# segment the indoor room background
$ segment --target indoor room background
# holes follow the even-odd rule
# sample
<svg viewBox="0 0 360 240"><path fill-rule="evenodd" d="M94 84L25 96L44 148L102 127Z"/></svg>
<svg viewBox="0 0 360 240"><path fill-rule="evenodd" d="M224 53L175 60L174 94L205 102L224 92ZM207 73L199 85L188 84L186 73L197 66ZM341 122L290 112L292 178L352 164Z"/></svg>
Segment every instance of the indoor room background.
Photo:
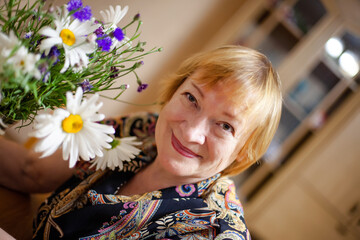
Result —
<svg viewBox="0 0 360 240"><path fill-rule="evenodd" d="M359 69L360 59L360 0L111 0L93 1L85 0L83 5L90 5L95 16L100 17L99 11L105 9L110 5L129 6L129 10L118 26L122 26L131 20L135 14L139 13L143 22L139 39L147 43L145 48L162 47L164 51L146 56L138 74L143 82L149 84L148 88L139 94L136 90L136 79L134 75L119 80L119 84L127 83L131 86L120 98L135 105L116 102L106 99L101 99L104 103L101 112L110 117L137 111L155 111L159 108L155 104L161 79L175 70L180 62L194 53L226 44L239 44L256 49L268 56L279 73L282 82L284 98L282 117L278 131L268 151L259 163L234 178L237 184L238 193L243 205L248 226L253 239L360 239L360 95L359 91L360 77ZM27 129L19 131L12 130L8 135L20 142L25 142ZM25 197L30 209L36 207L36 199ZM65 4L67 1L54 0L47 3L57 5ZM117 92L107 92L108 97L115 96ZM14 230L17 225L2 227ZM24 224L24 230L32 227Z"/></svg>

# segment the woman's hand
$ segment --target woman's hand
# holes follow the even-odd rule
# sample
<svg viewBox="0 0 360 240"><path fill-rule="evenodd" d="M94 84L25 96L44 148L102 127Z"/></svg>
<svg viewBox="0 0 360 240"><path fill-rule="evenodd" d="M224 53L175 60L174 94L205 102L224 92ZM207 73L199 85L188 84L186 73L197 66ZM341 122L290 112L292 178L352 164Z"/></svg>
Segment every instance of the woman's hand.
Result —
<svg viewBox="0 0 360 240"><path fill-rule="evenodd" d="M65 181L73 174L74 170L68 167L68 162L63 160L62 157L61 151L57 151L51 156L44 158L40 158L40 154L28 149L25 147L13 141L9 140L4 137L0 137L0 185L17 191L29 193L41 193L53 191Z"/></svg>

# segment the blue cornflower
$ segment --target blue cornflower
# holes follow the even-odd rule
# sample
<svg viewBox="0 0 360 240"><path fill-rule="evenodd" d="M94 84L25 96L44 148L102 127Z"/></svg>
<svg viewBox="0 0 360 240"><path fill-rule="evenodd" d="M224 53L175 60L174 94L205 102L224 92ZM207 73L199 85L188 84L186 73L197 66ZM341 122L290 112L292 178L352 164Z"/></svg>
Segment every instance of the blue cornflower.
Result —
<svg viewBox="0 0 360 240"><path fill-rule="evenodd" d="M74 18L75 18L81 21L81 22L86 21L91 19L92 15L90 6L87 6L81 9L82 10L77 11L73 14Z"/></svg>
<svg viewBox="0 0 360 240"><path fill-rule="evenodd" d="M148 86L148 84L140 84L138 87L137 91L140 92L141 92L147 88Z"/></svg>
<svg viewBox="0 0 360 240"><path fill-rule="evenodd" d="M100 47L102 51L109 51L111 46L112 42L111 38L106 34L105 34L98 36L98 38L96 40L97 43L99 47Z"/></svg>
<svg viewBox="0 0 360 240"><path fill-rule="evenodd" d="M116 28L114 32L113 33L114 37L119 41L122 41L123 40L125 36L121 28Z"/></svg>
<svg viewBox="0 0 360 240"><path fill-rule="evenodd" d="M85 21L90 20L92 16L91 10L90 6L87 6L83 7L83 4L81 0L70 0L68 4L67 5L67 9L69 12L74 11L75 11L72 16L82 22Z"/></svg>
<svg viewBox="0 0 360 240"><path fill-rule="evenodd" d="M50 50L48 56L52 61L54 61L53 65L55 65L59 60L60 51L58 50L57 46L53 46Z"/></svg>
<svg viewBox="0 0 360 240"><path fill-rule="evenodd" d="M53 61L53 65L55 65L59 60L60 52L57 47L58 46L53 46L50 50L48 55L45 55L45 52L42 53L41 58L47 58L51 61Z"/></svg>
<svg viewBox="0 0 360 240"><path fill-rule="evenodd" d="M67 5L67 10L70 12L74 10L80 10L83 6L83 4L81 0L70 0Z"/></svg>
<svg viewBox="0 0 360 240"><path fill-rule="evenodd" d="M80 85L84 93L85 92L90 91L93 87L94 86L90 84L89 80L85 79L81 84L80 82Z"/></svg>

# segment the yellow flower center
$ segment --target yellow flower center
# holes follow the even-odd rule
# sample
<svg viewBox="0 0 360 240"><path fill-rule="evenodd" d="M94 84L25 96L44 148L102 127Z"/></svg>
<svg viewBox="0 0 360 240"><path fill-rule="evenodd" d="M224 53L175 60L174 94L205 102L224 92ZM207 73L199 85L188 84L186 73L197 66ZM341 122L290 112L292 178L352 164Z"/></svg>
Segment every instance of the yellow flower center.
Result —
<svg viewBox="0 0 360 240"><path fill-rule="evenodd" d="M70 133L75 133L79 132L82 128L83 127L83 123L82 119L80 115L76 115L70 114L69 116L62 121L62 127L65 132Z"/></svg>
<svg viewBox="0 0 360 240"><path fill-rule="evenodd" d="M67 29L63 29L60 33L60 37L62 38L63 43L69 45L67 46L71 46L75 43L76 39L74 34L71 30Z"/></svg>

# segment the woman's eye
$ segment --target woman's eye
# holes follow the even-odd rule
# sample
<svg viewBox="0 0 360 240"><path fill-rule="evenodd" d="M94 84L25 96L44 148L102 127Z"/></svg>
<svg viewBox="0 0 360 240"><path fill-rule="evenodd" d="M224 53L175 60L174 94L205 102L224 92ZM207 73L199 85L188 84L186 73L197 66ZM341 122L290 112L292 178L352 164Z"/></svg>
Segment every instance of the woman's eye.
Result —
<svg viewBox="0 0 360 240"><path fill-rule="evenodd" d="M187 92L188 93L185 93L186 96L188 100L192 103L197 104L197 101L195 97L191 94Z"/></svg>
<svg viewBox="0 0 360 240"><path fill-rule="evenodd" d="M222 129L228 132L234 133L234 129L230 124L226 123L221 123L219 124Z"/></svg>

